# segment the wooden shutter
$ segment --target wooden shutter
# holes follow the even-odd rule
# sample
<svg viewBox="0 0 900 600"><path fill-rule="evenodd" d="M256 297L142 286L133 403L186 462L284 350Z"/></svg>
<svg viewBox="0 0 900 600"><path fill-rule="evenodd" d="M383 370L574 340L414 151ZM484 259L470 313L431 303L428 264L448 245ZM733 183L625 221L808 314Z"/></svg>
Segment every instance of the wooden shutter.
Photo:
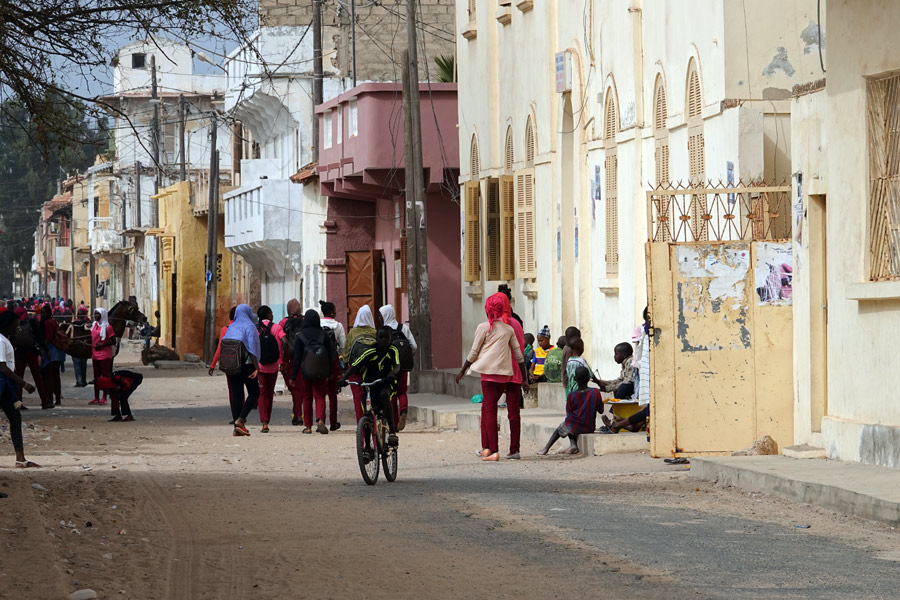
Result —
<svg viewBox="0 0 900 600"><path fill-rule="evenodd" d="M515 278L515 257L516 253L515 224L516 215L515 204L515 178L511 176L500 176L500 279L509 280Z"/></svg>
<svg viewBox="0 0 900 600"><path fill-rule="evenodd" d="M605 217L606 229L606 269L607 275L613 275L618 273L618 217L617 194L617 153L608 151L605 162L606 190L606 213Z"/></svg>
<svg viewBox="0 0 900 600"><path fill-rule="evenodd" d="M465 277L466 282L480 281L480 187L477 181L465 182L465 231L464 235L465 247L464 253Z"/></svg>
<svg viewBox="0 0 900 600"><path fill-rule="evenodd" d="M408 287L408 274L407 270L408 264L408 238L404 234L400 239L400 249L401 277L398 287L404 291L407 291Z"/></svg>
<svg viewBox="0 0 900 600"><path fill-rule="evenodd" d="M500 279L501 265L501 244L500 227L501 217L499 180L495 178L486 179L487 219L486 251L487 259L487 280L494 281Z"/></svg>
<svg viewBox="0 0 900 600"><path fill-rule="evenodd" d="M532 121L529 116L526 126L526 165L533 166L536 152L536 146L535 135Z"/></svg>
<svg viewBox="0 0 900 600"><path fill-rule="evenodd" d="M523 169L515 174L515 211L516 225L515 229L516 247L516 277L521 278L536 278L535 231L534 169Z"/></svg>

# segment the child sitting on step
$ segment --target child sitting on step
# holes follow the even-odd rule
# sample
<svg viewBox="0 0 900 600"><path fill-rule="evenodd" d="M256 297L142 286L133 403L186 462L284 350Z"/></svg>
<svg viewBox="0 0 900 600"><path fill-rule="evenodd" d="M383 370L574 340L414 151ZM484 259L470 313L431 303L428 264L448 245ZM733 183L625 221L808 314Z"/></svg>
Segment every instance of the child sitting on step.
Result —
<svg viewBox="0 0 900 600"><path fill-rule="evenodd" d="M566 410L566 418L553 433L544 448L537 455L546 455L557 440L566 436L571 444L557 453L566 455L578 453L577 442L578 435L586 433L594 433L596 424L596 415L603 413L603 403L599 389L587 387L592 377L590 371L582 365L575 367L573 378L578 388L567 395Z"/></svg>

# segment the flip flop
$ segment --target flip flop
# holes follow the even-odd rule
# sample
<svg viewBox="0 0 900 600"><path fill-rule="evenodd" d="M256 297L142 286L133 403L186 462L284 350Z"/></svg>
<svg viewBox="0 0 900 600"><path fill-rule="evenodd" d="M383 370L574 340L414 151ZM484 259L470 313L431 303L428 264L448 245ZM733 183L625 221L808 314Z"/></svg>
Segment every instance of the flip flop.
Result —
<svg viewBox="0 0 900 600"><path fill-rule="evenodd" d="M681 465L690 464L689 459L684 457L678 457L676 458L668 458L664 459L664 463L672 465Z"/></svg>
<svg viewBox="0 0 900 600"><path fill-rule="evenodd" d="M29 460L24 461L16 461L15 468L21 469L28 468L40 468L40 465Z"/></svg>

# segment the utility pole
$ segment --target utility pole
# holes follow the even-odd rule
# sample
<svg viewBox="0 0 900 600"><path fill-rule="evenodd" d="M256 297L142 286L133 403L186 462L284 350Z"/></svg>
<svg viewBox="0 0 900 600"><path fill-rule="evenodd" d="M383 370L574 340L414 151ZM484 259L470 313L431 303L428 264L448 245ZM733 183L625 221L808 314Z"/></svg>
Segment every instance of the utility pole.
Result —
<svg viewBox="0 0 900 600"><path fill-rule="evenodd" d="M185 143L186 111L186 105L184 96L182 93L179 98L179 109L180 117L179 140L180 170L180 181L186 181L186 166Z"/></svg>
<svg viewBox="0 0 900 600"><path fill-rule="evenodd" d="M151 55L150 59L151 69L151 102L153 105L153 119L151 135L153 156L154 163L156 170L156 175L154 189L154 195L151 206L151 227L158 227L158 201L155 197L159 192L159 188L161 184L160 153L160 130L159 103L157 85L157 77L155 55Z"/></svg>
<svg viewBox="0 0 900 600"><path fill-rule="evenodd" d="M204 360L206 364L210 364L215 353L216 311L217 293L217 260L218 238L218 182L219 156L217 148L217 120L214 112L211 119L211 132L210 136L211 158L209 174L209 198L207 228L208 237L207 242L206 283L206 296L204 330Z"/></svg>
<svg viewBox="0 0 900 600"><path fill-rule="evenodd" d="M137 228L141 227L141 162L136 160L134 169L135 177L135 212L134 216L135 220L134 226Z"/></svg>
<svg viewBox="0 0 900 600"><path fill-rule="evenodd" d="M313 29L314 55L313 107L320 105L323 101L323 75L322 38L321 9L321 0L312 0L313 6L313 18L312 25ZM313 128L312 135L313 139L312 156L313 161L317 161L319 154L319 118L313 113Z"/></svg>
<svg viewBox="0 0 900 600"><path fill-rule="evenodd" d="M352 65L352 77L353 87L356 87L357 83L357 71L356 48L356 11L355 0L351 0L351 43Z"/></svg>
<svg viewBox="0 0 900 600"><path fill-rule="evenodd" d="M418 78L416 1L407 0L407 50L404 56L404 107L406 202L408 299L410 323L418 344L418 355L415 369L412 374L412 390L417 389L418 373L432 368L432 352L430 307L427 253L427 236L425 224L425 188L422 149L421 121Z"/></svg>

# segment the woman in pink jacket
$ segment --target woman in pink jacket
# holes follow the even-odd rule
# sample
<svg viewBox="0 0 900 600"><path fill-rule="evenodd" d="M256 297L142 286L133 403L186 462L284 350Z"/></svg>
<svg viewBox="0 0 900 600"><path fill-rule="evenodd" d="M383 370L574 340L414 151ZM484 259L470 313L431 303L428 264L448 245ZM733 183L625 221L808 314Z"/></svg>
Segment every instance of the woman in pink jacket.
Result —
<svg viewBox="0 0 900 600"><path fill-rule="evenodd" d="M482 402L481 425L482 449L479 453L482 461L499 461L499 444L497 428L497 409L498 401L516 379L514 365L518 368L522 383L521 389L528 391L528 386L522 349L515 330L511 324L512 318L508 306L508 298L501 292L489 297L484 305L488 320L478 325L472 347L466 360L456 378L456 383L460 382L470 367L481 374ZM518 458L518 448L512 448L508 459ZM514 394L508 395L508 406L519 402L513 402Z"/></svg>
<svg viewBox="0 0 900 600"><path fill-rule="evenodd" d="M102 400L100 396L100 389L97 381L101 376L108 377L112 374L113 359L115 355L115 348L116 344L115 333L109 322L106 308L99 307L94 312L94 323L91 330L92 344L92 362L94 381L95 397L89 404L106 404L108 396L108 390L104 390Z"/></svg>

